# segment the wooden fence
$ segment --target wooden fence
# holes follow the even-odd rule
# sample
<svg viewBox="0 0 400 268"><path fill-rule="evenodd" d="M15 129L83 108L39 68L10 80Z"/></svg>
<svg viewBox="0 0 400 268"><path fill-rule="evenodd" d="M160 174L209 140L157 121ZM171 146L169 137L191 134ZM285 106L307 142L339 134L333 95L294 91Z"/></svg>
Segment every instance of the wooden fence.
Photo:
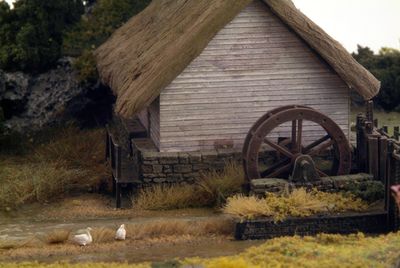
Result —
<svg viewBox="0 0 400 268"><path fill-rule="evenodd" d="M113 184L113 195L115 195L116 201L116 207L119 208L121 207L121 197L122 199L121 188L120 180L122 177L122 147L116 143L113 136L107 126L106 131L106 147L105 158L108 162L111 168Z"/></svg>
<svg viewBox="0 0 400 268"><path fill-rule="evenodd" d="M372 102L368 102L366 114L359 114L357 117L357 126L356 124L357 135L356 161L358 172L365 172L373 175L376 180L380 180L386 186L385 211L387 211L388 221L390 224L390 230L399 230L399 211L391 195L390 186L400 184L400 153L399 130L398 126L394 127L392 136L388 135L389 131L388 126L378 127L378 121L373 116L373 106Z"/></svg>

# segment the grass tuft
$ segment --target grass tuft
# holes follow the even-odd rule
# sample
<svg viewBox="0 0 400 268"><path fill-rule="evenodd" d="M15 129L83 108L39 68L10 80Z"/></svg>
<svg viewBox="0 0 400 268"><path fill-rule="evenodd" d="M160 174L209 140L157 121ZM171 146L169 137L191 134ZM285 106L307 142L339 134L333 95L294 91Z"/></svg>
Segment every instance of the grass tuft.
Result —
<svg viewBox="0 0 400 268"><path fill-rule="evenodd" d="M244 181L244 176L242 167L233 162L228 162L222 172L211 171L203 173L200 178L193 184L155 185L142 189L136 197L132 200L134 209L151 210L162 210L177 209L199 207L207 207L218 206L225 202L228 197L241 192L241 188Z"/></svg>
<svg viewBox="0 0 400 268"><path fill-rule="evenodd" d="M67 242L70 236L71 232L70 230L64 229L56 229L44 235L41 239L44 243L49 244L58 244Z"/></svg>
<svg viewBox="0 0 400 268"><path fill-rule="evenodd" d="M33 202L46 202L55 197L59 197L73 190L86 191L97 186L103 179L107 177L107 168L103 160L104 148L103 131L99 129L89 130L82 130L73 126L69 126L58 129L49 131L47 137L43 137L37 138L45 140L41 145L35 145L27 154L12 157L0 158L0 183L2 187L0 189L0 207L14 207L23 204Z"/></svg>
<svg viewBox="0 0 400 268"><path fill-rule="evenodd" d="M327 193L315 190L308 192L305 189L301 188L295 190L289 194L278 195L271 193L267 193L265 198L261 198L253 196L249 196L237 195L229 198L223 209L224 213L232 215L241 219L251 219L263 217L271 217L276 221L281 221L289 216L298 217L305 217L320 213L333 213L349 211L365 211L369 206L362 200L351 195L345 195L342 193Z"/></svg>

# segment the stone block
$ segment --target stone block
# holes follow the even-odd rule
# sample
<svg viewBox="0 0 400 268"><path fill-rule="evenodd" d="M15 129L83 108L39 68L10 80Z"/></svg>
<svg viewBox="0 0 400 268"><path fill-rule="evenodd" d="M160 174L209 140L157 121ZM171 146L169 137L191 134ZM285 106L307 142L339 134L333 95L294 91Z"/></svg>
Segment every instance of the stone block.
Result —
<svg viewBox="0 0 400 268"><path fill-rule="evenodd" d="M195 171L205 171L210 169L210 166L205 164L199 163L201 164L193 164L192 168L194 172Z"/></svg>
<svg viewBox="0 0 400 268"><path fill-rule="evenodd" d="M182 175L180 174L169 174L171 175L167 175L167 182L178 182L182 181Z"/></svg>
<svg viewBox="0 0 400 268"><path fill-rule="evenodd" d="M172 166L170 165L163 165L163 172L166 173L172 173Z"/></svg>
<svg viewBox="0 0 400 268"><path fill-rule="evenodd" d="M142 167L142 172L145 173L153 173L153 166L151 165L144 165L144 164L140 167Z"/></svg>
<svg viewBox="0 0 400 268"><path fill-rule="evenodd" d="M215 162L218 158L218 154L216 150L212 150L210 151L205 151L201 153L202 157L202 162L204 163L211 164Z"/></svg>
<svg viewBox="0 0 400 268"><path fill-rule="evenodd" d="M202 159L202 156L200 152L190 152L188 153L189 161L190 163L194 164L201 163Z"/></svg>
<svg viewBox="0 0 400 268"><path fill-rule="evenodd" d="M144 161L157 161L158 163L159 156L159 152L143 151L141 154L143 162Z"/></svg>
<svg viewBox="0 0 400 268"><path fill-rule="evenodd" d="M153 165L153 172L157 174L158 173L162 173L163 171L163 165Z"/></svg>
<svg viewBox="0 0 400 268"><path fill-rule="evenodd" d="M179 162L179 158L178 154L174 154L176 155L172 155L160 157L159 162L161 164L178 164Z"/></svg>
<svg viewBox="0 0 400 268"><path fill-rule="evenodd" d="M163 183L167 181L167 178L163 177L157 177L153 179L153 182L158 183Z"/></svg>
<svg viewBox="0 0 400 268"><path fill-rule="evenodd" d="M177 164L179 165L174 165L173 169L174 173L189 173L193 171L192 166L191 164Z"/></svg>
<svg viewBox="0 0 400 268"><path fill-rule="evenodd" d="M228 159L233 159L236 152L236 150L232 148L228 148L230 149L219 149L217 150L217 154L218 158L223 159L230 160Z"/></svg>
<svg viewBox="0 0 400 268"><path fill-rule="evenodd" d="M250 185L251 191L255 192L255 193L276 192L282 192L289 188L289 184L287 180L281 179L269 178L267 179L259 179L251 180Z"/></svg>
<svg viewBox="0 0 400 268"><path fill-rule="evenodd" d="M189 154L187 153L179 153L178 155L179 159L179 163L182 164L188 164L189 162Z"/></svg>
<svg viewBox="0 0 400 268"><path fill-rule="evenodd" d="M142 163L144 165L155 165L159 164L158 160L143 160Z"/></svg>

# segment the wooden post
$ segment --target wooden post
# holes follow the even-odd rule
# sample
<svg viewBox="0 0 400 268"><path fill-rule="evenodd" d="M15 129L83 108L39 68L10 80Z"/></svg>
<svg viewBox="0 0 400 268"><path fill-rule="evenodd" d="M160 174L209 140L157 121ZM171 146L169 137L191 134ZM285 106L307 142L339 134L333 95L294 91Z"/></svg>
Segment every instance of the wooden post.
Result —
<svg viewBox="0 0 400 268"><path fill-rule="evenodd" d="M367 140L368 144L368 169L369 173L373 175L375 180L379 180L379 151L378 138L374 136L368 136Z"/></svg>
<svg viewBox="0 0 400 268"><path fill-rule="evenodd" d="M384 133L388 134L388 126L384 125L382 128L383 132L386 132Z"/></svg>
<svg viewBox="0 0 400 268"><path fill-rule="evenodd" d="M357 154L356 152L357 160L357 165L360 172L366 172L367 162L366 155L367 155L365 135L365 123L366 117L362 114L358 114L357 119L356 127L357 135L356 133L357 143Z"/></svg>
<svg viewBox="0 0 400 268"><path fill-rule="evenodd" d="M121 208L121 202L122 204L121 200L122 198L121 189L121 184L116 181L116 208Z"/></svg>
<svg viewBox="0 0 400 268"><path fill-rule="evenodd" d="M388 157L387 159L388 153L388 140L385 136L381 136L379 139L379 177L382 183L385 183L387 178L387 163Z"/></svg>
<svg viewBox="0 0 400 268"><path fill-rule="evenodd" d="M374 119L373 124L375 128L378 128L378 119Z"/></svg>
<svg viewBox="0 0 400 268"><path fill-rule="evenodd" d="M374 104L373 106L373 101L371 100L367 102L366 109L366 116L368 121L372 123L374 122L373 110Z"/></svg>
<svg viewBox="0 0 400 268"><path fill-rule="evenodd" d="M400 133L400 128L399 126L395 126L394 129L394 139L397 141L399 141Z"/></svg>
<svg viewBox="0 0 400 268"><path fill-rule="evenodd" d="M400 226L399 215L399 209L394 199L391 195L390 187L393 185L397 185L400 184L400 159L396 159L399 157L394 157L395 155L394 145L392 141L388 145L388 152L390 157L389 166L389 182L386 189L386 199L388 216L389 230L392 231L398 231Z"/></svg>

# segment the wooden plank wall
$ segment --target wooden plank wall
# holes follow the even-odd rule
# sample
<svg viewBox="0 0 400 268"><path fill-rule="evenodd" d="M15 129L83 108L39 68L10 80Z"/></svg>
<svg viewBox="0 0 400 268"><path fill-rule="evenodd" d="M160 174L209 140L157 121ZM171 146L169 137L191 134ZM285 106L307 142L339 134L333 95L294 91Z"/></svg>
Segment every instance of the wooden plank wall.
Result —
<svg viewBox="0 0 400 268"><path fill-rule="evenodd" d="M137 115L140 121L147 131L148 134L158 149L160 145L160 102L158 97L156 100L152 102L150 106L144 109L140 112Z"/></svg>
<svg viewBox="0 0 400 268"><path fill-rule="evenodd" d="M137 114L137 115L139 119L139 120L148 132L149 128L149 121L148 112L148 108L146 108L144 109Z"/></svg>
<svg viewBox="0 0 400 268"><path fill-rule="evenodd" d="M232 140L236 149L241 150L246 135L250 127L258 118L271 109L284 105L295 104L311 106L326 114L337 122L346 134L349 135L349 89L336 73L321 59L296 35L287 28L262 2L258 0L252 3L229 24L215 36L208 46L160 95L160 151L192 151L213 149L217 140ZM321 135L316 126L305 126L306 139L311 140ZM281 129L275 135L289 136L289 134Z"/></svg>

